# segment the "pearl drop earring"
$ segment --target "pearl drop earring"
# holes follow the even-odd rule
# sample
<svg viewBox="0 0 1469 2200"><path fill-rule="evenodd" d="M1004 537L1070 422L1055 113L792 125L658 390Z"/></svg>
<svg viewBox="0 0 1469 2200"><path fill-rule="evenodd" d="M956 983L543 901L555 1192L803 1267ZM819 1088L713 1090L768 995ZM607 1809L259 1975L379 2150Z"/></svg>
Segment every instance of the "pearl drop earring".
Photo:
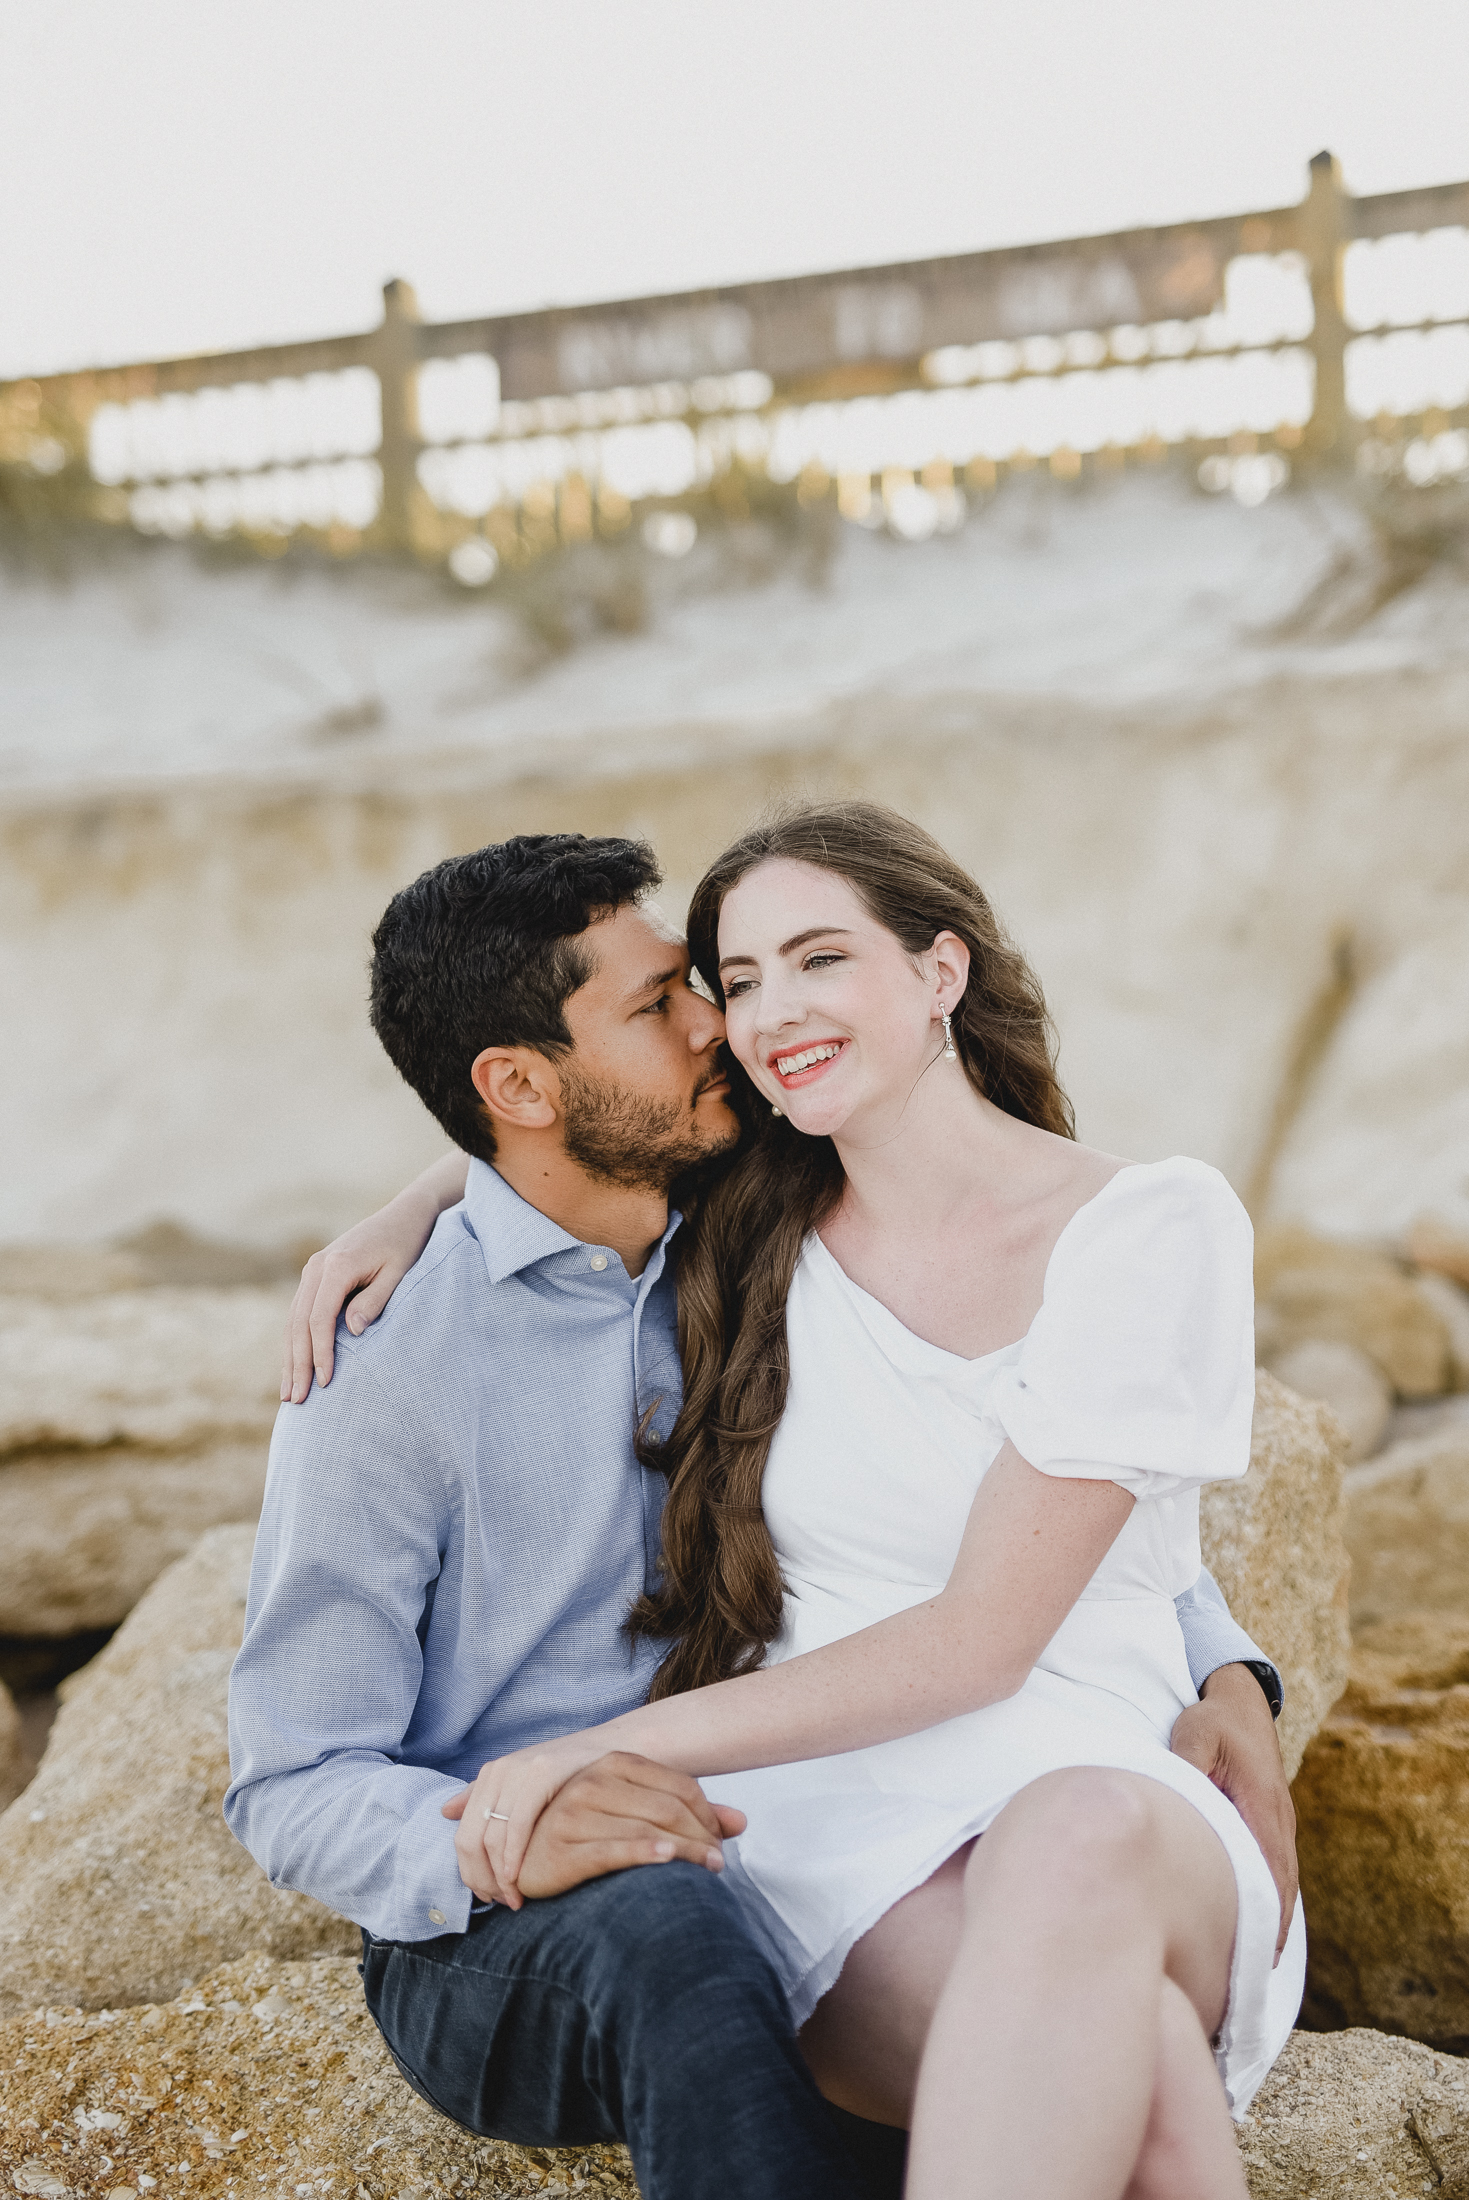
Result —
<svg viewBox="0 0 1469 2200"><path fill-rule="evenodd" d="M951 1061L959 1059L953 1040L950 1013L941 1006L940 1011L945 1040L943 1058Z"/></svg>
<svg viewBox="0 0 1469 2200"><path fill-rule="evenodd" d="M771 1110L772 1116L777 1117L782 1117L783 1112L777 1104L772 1103Z"/></svg>

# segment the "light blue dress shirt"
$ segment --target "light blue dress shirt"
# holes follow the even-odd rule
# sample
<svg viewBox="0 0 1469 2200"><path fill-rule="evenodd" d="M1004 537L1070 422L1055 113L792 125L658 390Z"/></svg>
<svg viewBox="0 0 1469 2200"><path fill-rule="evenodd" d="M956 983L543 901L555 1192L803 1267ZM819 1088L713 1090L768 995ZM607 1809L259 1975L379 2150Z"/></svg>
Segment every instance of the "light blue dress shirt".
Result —
<svg viewBox="0 0 1469 2200"><path fill-rule="evenodd" d="M383 1938L414 1941L465 1928L472 1905L440 1807L493 1756L611 1718L644 1700L661 1649L623 1632L628 1606L655 1577L663 1481L633 1454L640 1419L666 1435L681 1397L670 1251L677 1214L637 1280L611 1248L583 1244L517 1196L488 1164L471 1161L464 1203L441 1218L427 1248L378 1321L357 1339L339 1324L333 1382L279 1415L230 1706L232 1781L223 1806L229 1826L276 1884L309 1893ZM1195 1684L1224 1662L1260 1659L1207 1575L1178 1603Z"/></svg>

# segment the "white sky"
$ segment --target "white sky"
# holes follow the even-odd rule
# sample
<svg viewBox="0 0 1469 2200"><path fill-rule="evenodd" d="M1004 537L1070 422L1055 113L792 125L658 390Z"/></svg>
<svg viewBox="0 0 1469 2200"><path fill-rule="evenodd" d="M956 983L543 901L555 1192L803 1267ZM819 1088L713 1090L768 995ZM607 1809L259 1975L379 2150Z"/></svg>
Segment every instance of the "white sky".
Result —
<svg viewBox="0 0 1469 2200"><path fill-rule="evenodd" d="M415 0L0 0L0 376L368 327L379 317L381 280L406 275L431 319L953 251L1290 202L1302 195L1306 159L1329 144L1360 193L1469 176L1469 5L1457 0L953 0Z"/></svg>

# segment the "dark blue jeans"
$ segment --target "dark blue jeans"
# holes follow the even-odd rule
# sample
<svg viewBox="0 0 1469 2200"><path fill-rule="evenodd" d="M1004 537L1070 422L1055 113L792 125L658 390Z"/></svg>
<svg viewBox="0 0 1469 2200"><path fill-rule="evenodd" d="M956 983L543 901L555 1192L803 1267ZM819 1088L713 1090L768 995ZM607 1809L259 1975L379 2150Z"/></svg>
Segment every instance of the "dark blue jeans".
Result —
<svg viewBox="0 0 1469 2200"><path fill-rule="evenodd" d="M499 1906L472 1917L468 1932L415 1943L379 1941L364 1933L364 1984L369 2008L406 2080L435 2108L474 2132L527 2145L564 2146L619 2140L627 2144L646 2200L791 2200L871 2200L899 2191L902 2136L833 2110L820 2097L801 2057L777 1974L748 1931L730 1889L698 1865L676 1862L613 1874L513 1912Z"/></svg>

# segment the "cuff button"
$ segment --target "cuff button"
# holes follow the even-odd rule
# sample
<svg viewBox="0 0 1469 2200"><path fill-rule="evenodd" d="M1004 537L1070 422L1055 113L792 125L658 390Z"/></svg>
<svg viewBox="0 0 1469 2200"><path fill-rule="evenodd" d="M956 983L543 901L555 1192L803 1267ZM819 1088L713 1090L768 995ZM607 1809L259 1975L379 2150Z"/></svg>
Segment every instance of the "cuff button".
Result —
<svg viewBox="0 0 1469 2200"><path fill-rule="evenodd" d="M430 1908L427 1913L430 1922L439 1925L444 1925L446 1921L445 1913L437 1908Z"/></svg>

